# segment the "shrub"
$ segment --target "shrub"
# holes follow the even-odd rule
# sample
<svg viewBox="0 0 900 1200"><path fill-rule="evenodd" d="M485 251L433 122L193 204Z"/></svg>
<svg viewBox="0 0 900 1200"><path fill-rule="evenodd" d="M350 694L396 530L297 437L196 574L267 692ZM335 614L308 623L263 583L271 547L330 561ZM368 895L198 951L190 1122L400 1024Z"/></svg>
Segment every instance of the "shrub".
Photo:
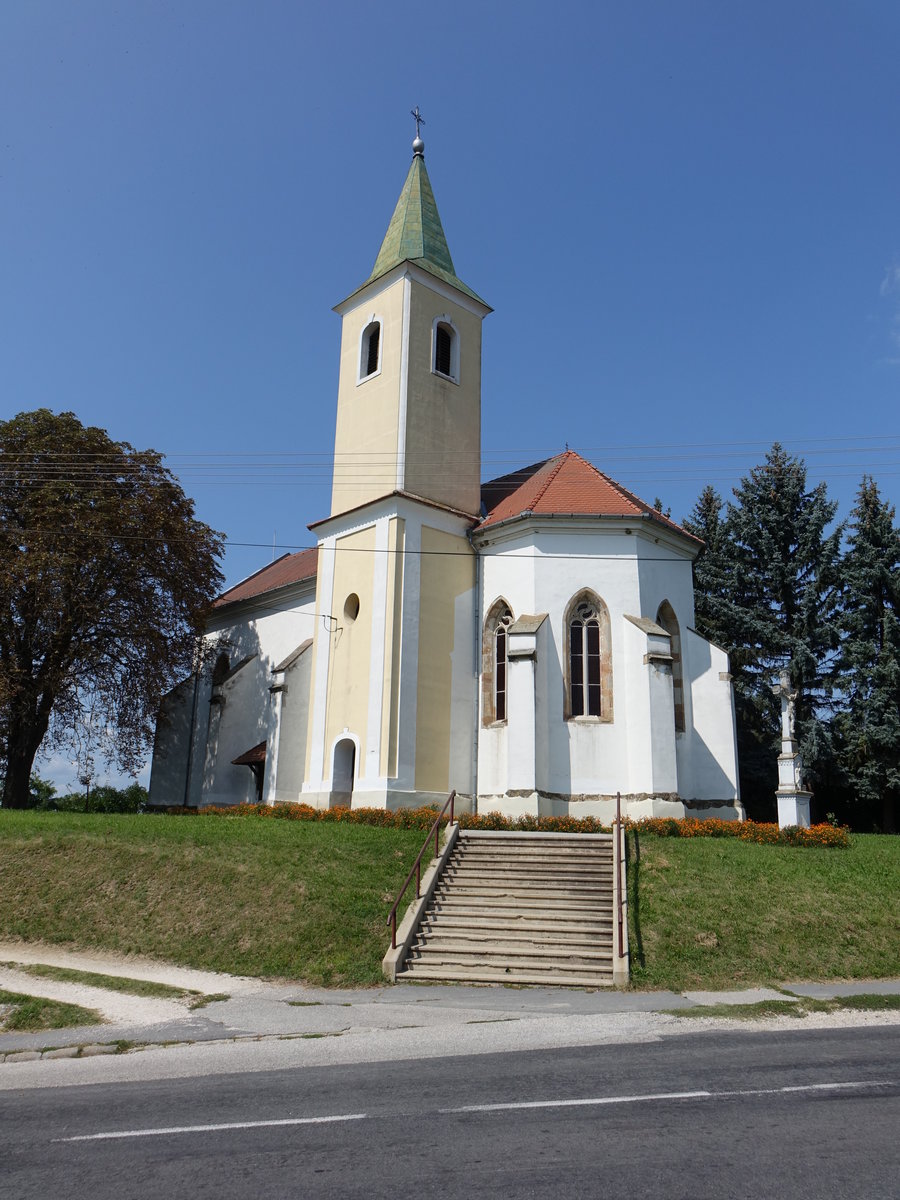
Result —
<svg viewBox="0 0 900 1200"><path fill-rule="evenodd" d="M733 837L760 844L830 847L849 847L850 834L848 827L823 824L807 828L791 827L784 829L773 823L728 821L714 818L704 819L666 817L624 822L626 828L661 837ZM253 817L278 820L301 820L376 826L389 828L430 830L438 810L435 806L394 810L338 807L320 810L305 804L285 804L273 806L253 804L241 804L227 807L175 808L166 810L172 814L230 818ZM478 814L459 814L460 829L524 832L592 833L609 832L611 828L595 817L551 816L524 815L512 818L497 812Z"/></svg>

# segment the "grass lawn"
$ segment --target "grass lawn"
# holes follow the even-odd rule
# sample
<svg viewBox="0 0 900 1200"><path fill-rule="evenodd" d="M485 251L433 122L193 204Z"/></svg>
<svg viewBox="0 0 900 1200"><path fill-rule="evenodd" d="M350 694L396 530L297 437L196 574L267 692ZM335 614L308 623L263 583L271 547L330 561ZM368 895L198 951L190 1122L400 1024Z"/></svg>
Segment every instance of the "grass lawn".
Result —
<svg viewBox="0 0 900 1200"><path fill-rule="evenodd" d="M80 1006L59 1001L0 990L0 1032L29 1032L102 1023L102 1018L98 1012Z"/></svg>
<svg viewBox="0 0 900 1200"><path fill-rule="evenodd" d="M799 848L748 844L737 840L661 838L633 832L629 834L628 891L633 985L648 988L728 988L783 981L880 978L900 976L900 837L853 835L850 849Z"/></svg>
<svg viewBox="0 0 900 1200"><path fill-rule="evenodd" d="M208 969L345 986L382 982L380 962L389 941L385 917L424 837L422 831L256 818L174 817L0 811L0 940L21 939L138 954ZM629 838L629 910L633 985L645 988L719 988L804 979L875 978L900 975L900 838L855 834L850 850L761 846L730 839L677 839L630 833Z"/></svg>
<svg viewBox="0 0 900 1200"><path fill-rule="evenodd" d="M424 838L423 832L301 821L0 811L0 939L23 939L151 956L190 966L255 976L286 977L327 985L354 985L381 982L380 962L388 943L387 912Z"/></svg>

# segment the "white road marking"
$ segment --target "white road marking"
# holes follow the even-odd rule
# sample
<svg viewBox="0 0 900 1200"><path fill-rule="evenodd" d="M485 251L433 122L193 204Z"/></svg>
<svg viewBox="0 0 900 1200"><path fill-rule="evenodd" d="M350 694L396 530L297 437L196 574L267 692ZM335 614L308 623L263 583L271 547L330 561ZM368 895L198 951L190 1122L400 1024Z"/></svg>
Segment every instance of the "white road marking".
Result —
<svg viewBox="0 0 900 1200"><path fill-rule="evenodd" d="M440 1115L556 1108L603 1106L658 1101L713 1100L730 1098L880 1088L893 1085L898 1081L888 1080L837 1082L715 1092L703 1090L552 1100L540 1100L471 1105L436 1110ZM222 1123L102 1132L54 1139L55 1142L80 1142L212 1132L231 1130L337 1123L370 1119L369 1113Z"/></svg>
<svg viewBox="0 0 900 1200"><path fill-rule="evenodd" d="M53 1139L57 1142L77 1142L194 1133L202 1133L229 1130L344 1122L367 1119L367 1113L341 1115L210 1124L106 1132Z"/></svg>
<svg viewBox="0 0 900 1200"><path fill-rule="evenodd" d="M442 1114L449 1114L555 1108L614 1105L665 1100L714 1099L822 1091L831 1091L872 1088L890 1086L893 1081L881 1080L841 1082L789 1086L777 1088L750 1089L716 1092L705 1090L682 1092L671 1092L561 1100L548 1100L472 1105L438 1110Z"/></svg>

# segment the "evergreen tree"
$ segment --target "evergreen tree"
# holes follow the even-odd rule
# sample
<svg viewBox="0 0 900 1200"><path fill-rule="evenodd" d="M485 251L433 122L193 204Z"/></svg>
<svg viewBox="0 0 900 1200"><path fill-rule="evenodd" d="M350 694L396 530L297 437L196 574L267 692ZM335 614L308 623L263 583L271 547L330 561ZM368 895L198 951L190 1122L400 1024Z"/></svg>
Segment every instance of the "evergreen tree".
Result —
<svg viewBox="0 0 900 1200"><path fill-rule="evenodd" d="M821 716L828 707L830 669L839 638L838 611L838 563L841 528L827 532L838 508L828 497L825 483L808 490L805 462L790 455L777 442L760 465L734 490L735 501L728 505L725 530L731 567L727 612L735 689L742 790L745 800L768 802L776 783L776 755L779 742L778 703L771 690L780 669L788 668L797 695L797 720L804 766L813 784L826 766L831 753L830 729Z"/></svg>
<svg viewBox="0 0 900 1200"><path fill-rule="evenodd" d="M850 782L856 800L879 810L884 831L895 830L897 799L900 794L900 531L894 525L895 508L881 499L875 481L864 476L851 517L848 547L842 563L843 587L843 639L834 679L845 704L836 721L843 768Z"/></svg>
<svg viewBox="0 0 900 1200"><path fill-rule="evenodd" d="M707 485L703 490L690 515L682 523L685 530L703 541L704 545L693 565L693 576L695 603L695 624L698 631L709 640L732 652L734 648L734 617L731 593L730 549L723 514L723 500L714 487Z"/></svg>

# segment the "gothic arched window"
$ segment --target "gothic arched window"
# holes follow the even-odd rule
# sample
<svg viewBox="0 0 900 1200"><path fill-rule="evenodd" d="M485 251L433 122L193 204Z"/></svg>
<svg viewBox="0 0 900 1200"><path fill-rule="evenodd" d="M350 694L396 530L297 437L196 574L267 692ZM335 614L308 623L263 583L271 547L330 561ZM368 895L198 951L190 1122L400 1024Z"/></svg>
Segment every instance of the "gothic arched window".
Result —
<svg viewBox="0 0 900 1200"><path fill-rule="evenodd" d="M565 715L567 719L580 718L591 718L612 721L612 672L609 613L604 602L592 592L585 590L571 600L566 615L566 680Z"/></svg>
<svg viewBox="0 0 900 1200"><path fill-rule="evenodd" d="M499 599L490 609L484 624L483 639L483 724L488 725L506 721L508 712L508 630L513 618L511 610L505 600Z"/></svg>
<svg viewBox="0 0 900 1200"><path fill-rule="evenodd" d="M656 622L670 635L670 648L672 659L674 722L676 732L683 732L685 728L684 687L679 624L671 604L665 599L659 607Z"/></svg>

